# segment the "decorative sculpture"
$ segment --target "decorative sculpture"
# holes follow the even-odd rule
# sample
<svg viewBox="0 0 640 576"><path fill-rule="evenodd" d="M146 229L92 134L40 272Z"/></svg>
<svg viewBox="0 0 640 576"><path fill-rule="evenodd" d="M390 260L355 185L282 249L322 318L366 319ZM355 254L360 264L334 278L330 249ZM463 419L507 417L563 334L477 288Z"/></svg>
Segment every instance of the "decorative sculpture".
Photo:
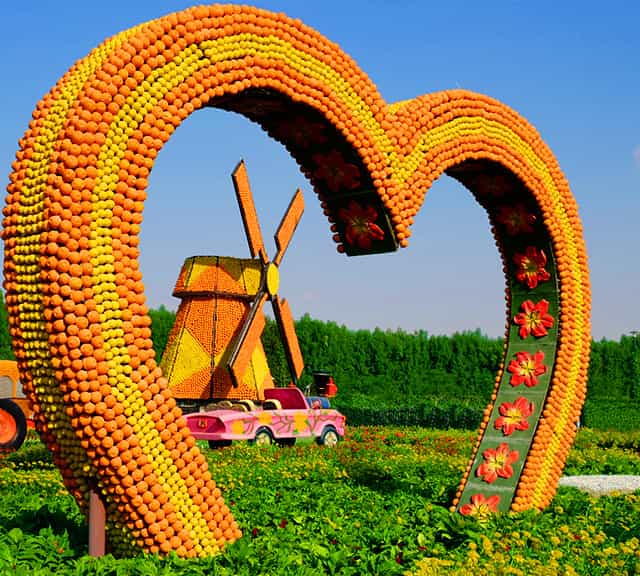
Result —
<svg viewBox="0 0 640 576"><path fill-rule="evenodd" d="M317 32L286 16L243 6L198 6L133 28L107 40L69 70L37 106L14 163L4 213L5 285L12 335L22 381L32 403L39 432L55 456L67 487L85 510L93 479L106 502L110 539L117 554L139 549L200 556L214 553L240 533L183 421L165 378L155 363L138 257L138 237L149 174L157 154L183 119L205 105L241 112L286 146L315 187L341 252L366 255L407 246L413 221L432 182L445 172L464 183L489 213L507 279L507 320L504 359L471 462L462 481L455 505L466 514L545 507L553 496L574 435L585 392L590 345L590 291L586 252L576 203L552 153L527 121L498 101L465 90L444 91L388 106L365 74L340 49Z"/></svg>
<svg viewBox="0 0 640 576"><path fill-rule="evenodd" d="M186 259L175 288L174 295L183 298L161 364L175 398L187 401L246 399L251 400L264 400L264 389L273 388L273 381L260 339L265 325L265 318L262 309L267 299L271 302L291 374L292 382L296 385L304 366L289 305L277 295L279 284L279 266L304 210L303 196L299 189L294 195L275 235L278 251L272 262L268 260L244 164L241 162L234 172L233 179L252 259L221 257L194 257Z"/></svg>

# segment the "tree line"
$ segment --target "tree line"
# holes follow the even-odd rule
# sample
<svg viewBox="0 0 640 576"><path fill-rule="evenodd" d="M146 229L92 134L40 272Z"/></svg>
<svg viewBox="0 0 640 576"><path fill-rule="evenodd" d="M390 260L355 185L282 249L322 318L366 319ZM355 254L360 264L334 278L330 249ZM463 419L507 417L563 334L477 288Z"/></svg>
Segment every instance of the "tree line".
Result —
<svg viewBox="0 0 640 576"><path fill-rule="evenodd" d="M338 403L352 406L414 404L429 400L453 401L484 408L493 392L495 376L502 359L503 339L487 337L478 330L449 335L431 335L424 330L410 333L399 330L352 330L336 323L313 319L307 314L296 321L296 330L306 367L301 380L303 388L311 384L313 370L327 370L332 373L339 388ZM588 386L588 399L640 400L640 337L623 336L618 340L592 341ZM262 339L273 376L279 384L288 383L290 379L276 324L268 319ZM175 317L174 313L162 308L150 312L156 355L160 357Z"/></svg>
<svg viewBox="0 0 640 576"><path fill-rule="evenodd" d="M490 338L476 330L446 336L429 334L424 330L410 333L399 330L352 330L336 323L313 319L306 314L296 322L296 330L306 367L301 380L303 388L311 384L313 370L326 370L332 373L339 388L339 405L364 406L374 403L381 406L410 405L427 400L453 401L476 406L486 406L493 389L495 376L502 358L502 339ZM640 337L622 336L619 340L600 340L592 343L588 385L588 399L638 400L640 396ZM276 324L268 319L262 340L273 376L280 385L290 382L287 367ZM160 359L175 319L175 313L162 307L150 311L153 341L157 359ZM0 358L13 358L5 306L0 304Z"/></svg>
<svg viewBox="0 0 640 576"><path fill-rule="evenodd" d="M503 339L485 337L479 330L453 334L449 336L430 335L425 331L412 332L372 330L352 330L332 322L325 322L305 316L295 323L306 366L312 369L325 368L333 372L341 390L350 400L349 404L365 402L370 399L387 404L401 403L410 405L425 399L455 401L485 407L493 391L495 377L502 359ZM592 341L588 386L588 399L640 400L640 337L623 336L618 340ZM266 343L268 358L278 357L277 329L271 322L267 327ZM274 368L280 369L279 362Z"/></svg>

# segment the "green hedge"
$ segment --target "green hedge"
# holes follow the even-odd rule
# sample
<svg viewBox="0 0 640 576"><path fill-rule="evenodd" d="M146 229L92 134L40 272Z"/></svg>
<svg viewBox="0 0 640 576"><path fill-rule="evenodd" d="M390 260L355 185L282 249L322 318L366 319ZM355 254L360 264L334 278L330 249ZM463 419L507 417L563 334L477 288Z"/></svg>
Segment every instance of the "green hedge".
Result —
<svg viewBox="0 0 640 576"><path fill-rule="evenodd" d="M431 401L402 407L350 405L338 403L335 407L347 417L347 423L351 425L378 425L415 426L428 428L472 430L479 428L483 413L483 409L477 407L439 401ZM599 398L585 402L580 425L590 429L606 431L610 430L627 432L632 431L640 431L640 403L610 399Z"/></svg>
<svg viewBox="0 0 640 576"><path fill-rule="evenodd" d="M640 402L629 401L617 399L597 398L595 399L587 399L584 406L581 420L581 424L586 427L601 430L610 430L627 431L640 430Z"/></svg>
<svg viewBox="0 0 640 576"><path fill-rule="evenodd" d="M411 426L430 428L472 430L478 428L482 419L483 411L477 408L455 404L438 403L432 402L419 405L400 407L369 407L339 406L338 410L346 416L348 425L378 425Z"/></svg>

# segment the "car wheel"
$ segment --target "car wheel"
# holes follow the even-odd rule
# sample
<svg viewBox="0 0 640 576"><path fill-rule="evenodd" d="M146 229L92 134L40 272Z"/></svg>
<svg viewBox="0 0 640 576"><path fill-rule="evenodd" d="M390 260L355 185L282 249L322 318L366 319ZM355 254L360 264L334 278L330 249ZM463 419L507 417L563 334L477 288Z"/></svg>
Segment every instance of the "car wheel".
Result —
<svg viewBox="0 0 640 576"><path fill-rule="evenodd" d="M269 429L265 428L261 428L257 430L254 440L253 439L252 444L259 445L272 445L274 440L272 434Z"/></svg>
<svg viewBox="0 0 640 576"><path fill-rule="evenodd" d="M232 441L230 440L209 440L208 443L209 448L214 449L231 446Z"/></svg>
<svg viewBox="0 0 640 576"><path fill-rule="evenodd" d="M0 452L6 452L19 449L26 437L27 425L25 415L17 404L8 399L0 399Z"/></svg>
<svg viewBox="0 0 640 576"><path fill-rule="evenodd" d="M337 445L339 441L339 436L335 428L328 426L323 431L321 435L318 440L318 443L323 446L333 447Z"/></svg>

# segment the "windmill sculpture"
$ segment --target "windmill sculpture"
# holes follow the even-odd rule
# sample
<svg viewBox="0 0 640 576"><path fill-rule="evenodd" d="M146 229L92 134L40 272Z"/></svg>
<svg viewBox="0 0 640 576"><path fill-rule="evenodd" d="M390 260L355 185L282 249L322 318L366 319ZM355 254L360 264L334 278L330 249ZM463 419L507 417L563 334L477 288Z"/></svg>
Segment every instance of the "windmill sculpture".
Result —
<svg viewBox="0 0 640 576"><path fill-rule="evenodd" d="M293 383L296 384L304 366L288 301L278 298L279 266L304 210L304 200L300 190L296 191L274 237L277 249L276 255L271 262L267 256L244 163L240 161L232 176L252 259L211 256L198 256L187 258L182 268L173 294L182 300L161 363L175 398L182 401L239 400L264 400L263 390L274 386L261 340L265 322L263 307L267 300L271 301Z"/></svg>

